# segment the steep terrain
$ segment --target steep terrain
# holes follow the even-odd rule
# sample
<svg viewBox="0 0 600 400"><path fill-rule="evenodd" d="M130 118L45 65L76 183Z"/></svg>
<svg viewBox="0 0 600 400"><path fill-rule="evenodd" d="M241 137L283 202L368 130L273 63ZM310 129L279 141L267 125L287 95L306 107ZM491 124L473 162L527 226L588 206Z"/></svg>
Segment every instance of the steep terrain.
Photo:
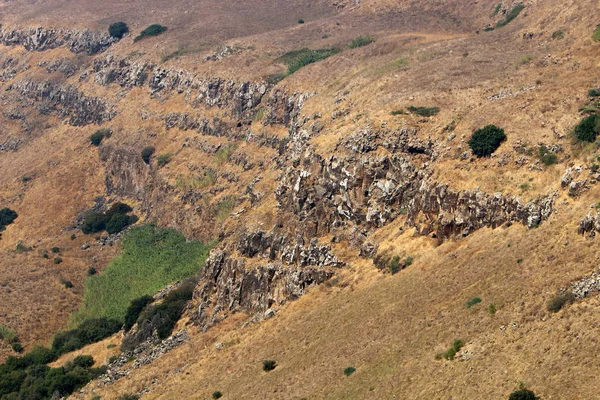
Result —
<svg viewBox="0 0 600 400"><path fill-rule="evenodd" d="M145 398L208 398L217 390L230 399L373 398L505 398L523 382L544 399L597 399L595 350L599 285L590 277L574 290L578 301L553 314L545 304L561 290L596 270L595 231L600 231L596 208L599 179L597 145L576 142L572 134L584 107L598 108L587 92L597 87L599 43L592 41L599 5L584 1L529 1L513 21L507 16L522 3L511 1L274 1L130 2L44 1L0 2L0 204L19 213L0 238L0 324L16 331L26 349L49 342L81 304L86 274L91 266L100 273L120 251L119 236L84 235L79 229L85 212L102 210L120 200L132 206L140 221L177 229L193 240L219 240L202 269L192 298L172 337L155 348L139 348L132 362L128 354L112 360L107 375L89 384L73 398L115 398L125 393L140 393ZM502 127L508 137L490 157L476 158L467 142L475 130L491 123ZM286 60L300 49L337 49L333 55L286 75ZM120 335L75 352L93 355L100 365L119 352L105 347L120 342ZM105 33L109 23L126 20L132 32L119 41ZM133 37L152 22L169 27L162 35L134 42ZM435 358L457 339L466 342L453 361ZM100 128L111 131L98 147L90 144L90 136ZM371 35L376 41L357 47L347 45L361 35ZM419 115L411 106L440 108L429 115ZM262 372L262 360L277 360L274 371ZM140 154L147 145L157 150L147 163ZM0 343L1 357L15 354L7 342ZM483 301L471 308L464 304L475 297ZM342 371L351 365L357 370L348 377ZM75 356L67 353L57 365Z"/></svg>

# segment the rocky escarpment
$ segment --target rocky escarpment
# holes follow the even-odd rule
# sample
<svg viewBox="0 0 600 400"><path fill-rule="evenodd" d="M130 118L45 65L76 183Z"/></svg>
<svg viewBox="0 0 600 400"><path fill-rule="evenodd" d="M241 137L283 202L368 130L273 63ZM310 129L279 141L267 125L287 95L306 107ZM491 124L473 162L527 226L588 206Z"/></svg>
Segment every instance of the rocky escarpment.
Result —
<svg viewBox="0 0 600 400"><path fill-rule="evenodd" d="M468 234L482 227L497 227L506 223L519 222L533 228L550 216L552 209L552 196L545 197L523 205L517 198L496 194L492 195L477 191L456 192L447 185L438 184L431 179L431 171L426 167L418 168L404 155L380 156L351 156L344 158L332 156L325 159L314 153L300 161L299 167L289 167L275 193L280 208L296 215L304 225L304 235L311 237L328 233L334 228L354 224L363 224L371 229L386 225L401 215L406 214L406 224L415 228L419 234L435 236L440 241Z"/></svg>
<svg viewBox="0 0 600 400"><path fill-rule="evenodd" d="M194 296L194 302L199 305L197 311L193 315L194 321L204 330L225 318L228 313L240 311L268 316L273 313L272 308L279 306L290 300L300 297L312 285L324 282L334 274L332 270L318 266L303 266L298 263L287 265L280 263L261 263L257 266L249 266L244 258L232 256L228 251L220 250L213 250L202 271L199 284L196 289Z"/></svg>
<svg viewBox="0 0 600 400"><path fill-rule="evenodd" d="M60 86L50 82L40 82L29 80L22 80L11 85L8 89L17 91L23 97L37 102L37 108L40 113L45 114L55 113L62 117L68 118L71 125L76 126L82 126L90 124L99 124L111 120L115 115L115 111L106 102L99 98L86 96L74 87L69 85L65 86Z"/></svg>
<svg viewBox="0 0 600 400"><path fill-rule="evenodd" d="M91 55L99 53L105 50L117 40L107 33L95 32L89 30L59 29L38 27L36 28L14 29L4 29L0 30L0 43L6 46L13 46L20 45L29 51L42 51L67 46L72 53L84 53Z"/></svg>
<svg viewBox="0 0 600 400"><path fill-rule="evenodd" d="M289 94L281 90L272 90L265 82L241 82L223 79L219 77L201 77L190 71L179 69L167 69L146 61L131 61L127 59L118 59L112 55L93 60L94 82L103 85L114 83L127 88L147 86L153 95L157 96L162 94L166 95L173 93L183 94L188 102L195 107L203 106L208 107L229 108L232 112L232 116L238 120L252 120L259 105L264 107L265 120L267 124L282 124L286 125L297 116L304 100L308 96L300 94ZM186 129L195 129L193 126Z"/></svg>

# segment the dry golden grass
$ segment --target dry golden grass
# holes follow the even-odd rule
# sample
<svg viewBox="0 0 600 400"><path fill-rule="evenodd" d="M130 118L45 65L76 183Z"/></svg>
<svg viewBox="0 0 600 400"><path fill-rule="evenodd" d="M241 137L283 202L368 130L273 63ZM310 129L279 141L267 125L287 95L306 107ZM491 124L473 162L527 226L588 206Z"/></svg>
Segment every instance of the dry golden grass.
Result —
<svg viewBox="0 0 600 400"><path fill-rule="evenodd" d="M201 46L203 50L166 62L167 66L238 79L253 79L285 69L273 61L288 50L342 46L360 34L373 34L378 40L369 46L348 50L299 71L278 84L288 90L318 91L304 106L304 115L323 114L324 131L310 142L321 155L332 155L339 138L367 125L378 128L418 127L418 137L439 143L440 157L431 164L435 179L459 190L473 189L519 195L526 200L559 189L559 179L568 164L592 164L596 149L572 147L568 136L589 88L598 84L598 46L589 39L599 6L582 0L533 2L523 15L503 29L475 35L497 2L485 0L466 8L463 0L418 2L377 0L355 9L337 10L325 1L202 2L202 7L184 2L103 2L62 0L58 2L2 3L0 11L5 24L87 25L100 30L115 20L125 19L136 32L154 21L170 27L163 36L133 44L128 37L109 50L119 57L137 51L155 62L181 46ZM350 265L339 277L282 308L277 318L241 329L246 316L237 314L204 334L193 332L192 341L108 388L90 387L107 399L149 387L148 399L205 399L218 389L231 399L380 398L429 399L472 398L501 399L524 382L544 399L597 399L596 329L599 325L597 297L549 315L544 304L560 288L594 269L599 254L595 242L576 235L577 222L600 197L599 188L595 187L578 199L567 199L563 191L555 202L558 212L539 228L484 229L463 240L441 244L417 237L398 220L372 235L390 253L415 257L413 266L393 276L383 275L344 244L334 243L334 251ZM81 299L83 278L90 265L102 268L119 249L94 246L87 252L79 249L91 236L70 241L67 227L104 192L104 172L95 149L86 140L97 127L75 128L28 110L27 119L34 136L20 151L0 153L0 205L17 209L20 215L0 240L0 316L27 344L44 343L62 327ZM210 167L239 175L239 182L224 184L227 188L202 208L231 194L240 195L259 172L224 163L198 150L181 147L188 136L219 145L227 140L174 129L167 132L159 118L168 112L189 112L226 118L221 110L193 110L180 94L156 100L139 88L124 94L117 106L120 115L106 125L115 131L109 141L137 149L150 144L174 157L159 173L166 190L163 207L153 211L159 222L206 241L224 229L270 229L279 218L272 193L277 184L277 171L271 168L276 152L239 141L236 145L253 162L264 161L263 180L254 188L265 195L257 207L218 226L208 226L206 214L180 202L181 191L171 189L178 176L190 176L197 168ZM491 122L504 127L509 137L494 158L472 161L459 159L473 130ZM561 164L538 171L515 165L514 144L562 144ZM21 76L49 79L37 63L71 55L65 48L37 54L3 46L1 55L25 59L33 67ZM223 43L252 47L220 62L200 63L209 50ZM459 338L466 341L471 360L437 361L433 357ZM116 84L105 87L55 75L51 77L79 86L83 92L116 101ZM411 105L438 106L442 110L433 118L389 114ZM106 347L115 337L77 352L93 355L100 364L114 353ZM0 140L21 132L21 125L0 115ZM37 251L55 246L63 247L60 266L42 258ZM534 86L533 90L492 102L488 96ZM253 125L254 130L285 137L286 129ZM279 366L267 375L261 369L262 359L275 359ZM449 142L444 126L456 120L455 139ZM13 248L21 241L35 250L18 255ZM463 304L478 295L484 302L468 310ZM76 287L69 291L58 283L61 277L72 280ZM565 40L549 39L557 28L565 30ZM330 114L348 107L349 115L333 120ZM350 364L358 370L348 378L341 371ZM491 302L499 309L493 317L486 310ZM535 32L535 39L523 40L525 32ZM533 56L531 63L519 63L524 56ZM226 343L224 350L215 350L215 343ZM20 181L25 175L34 177L28 184ZM497 165L500 157L507 157L507 165ZM250 205L246 198L234 210ZM551 53L548 65L539 63ZM90 391L75 398L91 398ZM68 354L58 364L76 355ZM10 354L6 346L0 356Z"/></svg>

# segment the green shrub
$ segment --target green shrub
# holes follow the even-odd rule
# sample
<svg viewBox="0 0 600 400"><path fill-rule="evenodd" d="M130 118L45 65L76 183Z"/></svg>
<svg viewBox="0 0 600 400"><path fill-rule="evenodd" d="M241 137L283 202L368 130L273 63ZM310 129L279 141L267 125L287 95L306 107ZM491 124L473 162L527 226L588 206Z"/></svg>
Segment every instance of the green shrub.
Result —
<svg viewBox="0 0 600 400"><path fill-rule="evenodd" d="M498 3L494 8L494 9L490 15L490 18L494 18L499 12L501 10L502 4L503 3Z"/></svg>
<svg viewBox="0 0 600 400"><path fill-rule="evenodd" d="M563 39L565 35L564 36L564 32L561 30L557 30L552 33L551 38L556 40L557 39Z"/></svg>
<svg viewBox="0 0 600 400"><path fill-rule="evenodd" d="M139 316L146 306L154 301L154 297L147 295L143 296L133 300L127 309L124 319L124 329L126 333L131 329L138 319Z"/></svg>
<svg viewBox="0 0 600 400"><path fill-rule="evenodd" d="M22 353L24 349L24 348L21 344L17 342L18 343L12 343L11 346L12 350L16 352L17 353Z"/></svg>
<svg viewBox="0 0 600 400"><path fill-rule="evenodd" d="M539 399L535 394L533 391L526 389L521 389L517 391L515 391L509 395L509 400L537 400Z"/></svg>
<svg viewBox="0 0 600 400"><path fill-rule="evenodd" d="M593 41L597 41L596 42L600 41L600 24L598 25L597 25L595 30L592 36Z"/></svg>
<svg viewBox="0 0 600 400"><path fill-rule="evenodd" d="M148 164L150 163L150 160L152 156L155 152L155 148L151 146L147 146L142 150L141 155L142 158L145 163Z"/></svg>
<svg viewBox="0 0 600 400"><path fill-rule="evenodd" d="M219 391L214 391L212 395L212 399L219 399L223 396L221 392Z"/></svg>
<svg viewBox="0 0 600 400"><path fill-rule="evenodd" d="M161 167L167 164L171 160L172 156L170 153L165 153L167 154L162 154L157 157L157 166L160 167Z"/></svg>
<svg viewBox="0 0 600 400"><path fill-rule="evenodd" d="M78 312L73 315L72 322L76 323L89 318L101 316L123 321L131 301L145 295L152 295L170 283L183 279L197 273L207 257L210 249L214 244L205 245L197 241L187 241L183 235L173 230L144 225L130 229L122 238L122 253L112 260L102 273L86 278L83 303Z"/></svg>
<svg viewBox="0 0 600 400"><path fill-rule="evenodd" d="M525 7L526 6L521 3L520 3L516 5L511 9L503 20L497 22L496 25L497 28L502 27L506 25L516 18L522 11Z"/></svg>
<svg viewBox="0 0 600 400"><path fill-rule="evenodd" d="M290 75L307 65L320 61L333 55L339 53L339 49L334 48L313 50L306 48L300 50L289 52L278 59L288 66L288 75Z"/></svg>
<svg viewBox="0 0 600 400"><path fill-rule="evenodd" d="M298 22L298 24L304 24L305 21L303 19L299 19Z"/></svg>
<svg viewBox="0 0 600 400"><path fill-rule="evenodd" d="M268 372L274 370L276 367L277 366L276 361L272 360L263 360L263 371Z"/></svg>
<svg viewBox="0 0 600 400"><path fill-rule="evenodd" d="M348 44L348 48L352 49L368 45L376 41L376 40L373 36L365 35L364 36L360 36L354 39Z"/></svg>
<svg viewBox="0 0 600 400"><path fill-rule="evenodd" d="M473 297L473 298L469 300L466 304L467 309L468 308L472 308L471 307L482 302L482 299L479 297Z"/></svg>
<svg viewBox="0 0 600 400"><path fill-rule="evenodd" d="M0 326L0 340L3 340L9 343L12 343L17 337L17 333L13 330L5 326L1 325Z"/></svg>
<svg viewBox="0 0 600 400"><path fill-rule="evenodd" d="M60 248L55 246L56 247L52 247L51 249L52 253L58 253L60 252Z"/></svg>
<svg viewBox="0 0 600 400"><path fill-rule="evenodd" d="M5 226L9 225L14 222L14 221L18 216L18 215L15 211L5 207L5 208L0 209L0 231L2 231L5 227Z"/></svg>
<svg viewBox="0 0 600 400"><path fill-rule="evenodd" d="M413 261L414 261L413 257L409 256L405 259L404 263L404 267L408 267L408 266L412 265Z"/></svg>
<svg viewBox="0 0 600 400"><path fill-rule="evenodd" d="M396 255L396 256L393 257L390 264L390 271L392 275L396 273L400 270L400 265L399 267L400 261L400 257Z"/></svg>
<svg viewBox="0 0 600 400"><path fill-rule="evenodd" d="M496 311L497 311L496 308L495 304L491 303L488 307L488 311L490 315L495 315Z"/></svg>
<svg viewBox="0 0 600 400"><path fill-rule="evenodd" d="M436 355L436 359L439 359L443 357L444 359L449 360L454 360L454 359L456 355L464 345L464 341L463 341L459 339L455 339L452 345L447 351L440 355Z"/></svg>
<svg viewBox="0 0 600 400"><path fill-rule="evenodd" d="M109 35L115 38L120 39L127 33L129 32L129 29L125 22L116 22L112 24L111 24L108 29Z"/></svg>
<svg viewBox="0 0 600 400"><path fill-rule="evenodd" d="M472 136L468 143L474 154L479 157L483 157L491 155L500 145L506 138L504 130L494 125L488 125L483 128L476 130Z"/></svg>
<svg viewBox="0 0 600 400"><path fill-rule="evenodd" d="M553 165L558 163L558 157L555 153L549 152L546 153L540 156L540 159L543 164L547 166Z"/></svg>
<svg viewBox="0 0 600 400"><path fill-rule="evenodd" d="M87 276L92 276L96 274L97 273L97 269L94 267L90 267L87 272Z"/></svg>
<svg viewBox="0 0 600 400"><path fill-rule="evenodd" d="M398 115L402 115L406 114L406 112L402 110L398 109L391 111L391 115L395 115L394 116Z"/></svg>
<svg viewBox="0 0 600 400"><path fill-rule="evenodd" d="M439 107L432 107L414 106L410 106L406 108L409 112L422 116L432 116L436 115L440 111Z"/></svg>
<svg viewBox="0 0 600 400"><path fill-rule="evenodd" d="M553 297L548 301L547 306L548 311L553 312L557 312L561 309L568 303L572 303L575 299L575 295L569 291L560 294Z"/></svg>
<svg viewBox="0 0 600 400"><path fill-rule="evenodd" d="M599 97L600 95L600 90L599 90L595 88L594 89L590 89L588 92L588 96L591 97Z"/></svg>
<svg viewBox="0 0 600 400"><path fill-rule="evenodd" d="M600 132L600 115L594 114L583 118L576 126L574 132L577 140L584 142L595 142L596 138Z"/></svg>
<svg viewBox="0 0 600 400"><path fill-rule="evenodd" d="M97 342L106 338L121 330L122 322L115 320L102 317L85 320L76 328L71 330L58 333L54 338L52 344L52 351L59 355L79 349L89 344Z"/></svg>
<svg viewBox="0 0 600 400"><path fill-rule="evenodd" d="M152 24L143 30L138 36L134 38L134 42L136 42L146 37L159 35L168 29L166 27L159 24Z"/></svg>
<svg viewBox="0 0 600 400"><path fill-rule="evenodd" d="M63 262L63 259L60 257L56 257L53 259L53 263L58 265L59 264Z"/></svg>
<svg viewBox="0 0 600 400"><path fill-rule="evenodd" d="M137 216L133 215L129 216L126 214L134 210L129 205L119 202L117 202L110 207L105 213L99 212L92 212L85 215L84 220L82 224L81 229L84 234L96 233L105 230L110 234L118 233L128 226L137 222L138 220Z"/></svg>
<svg viewBox="0 0 600 400"><path fill-rule="evenodd" d="M69 289L74 287L73 283L71 281L67 280L61 278L60 283L65 286L65 288Z"/></svg>
<svg viewBox="0 0 600 400"><path fill-rule="evenodd" d="M112 132L108 129L104 128L105 129L100 129L98 130L90 136L90 143L95 146L99 146L103 140L105 138L106 138L110 137L111 133Z"/></svg>
<svg viewBox="0 0 600 400"><path fill-rule="evenodd" d="M351 366L347 367L346 367L343 372L345 376L349 376L353 374L356 370L355 367Z"/></svg>

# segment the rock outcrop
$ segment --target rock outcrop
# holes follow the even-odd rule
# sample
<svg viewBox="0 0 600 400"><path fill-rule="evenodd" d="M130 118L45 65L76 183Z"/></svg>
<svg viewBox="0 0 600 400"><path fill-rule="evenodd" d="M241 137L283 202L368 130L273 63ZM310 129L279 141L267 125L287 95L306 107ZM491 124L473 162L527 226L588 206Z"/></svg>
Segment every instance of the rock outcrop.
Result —
<svg viewBox="0 0 600 400"><path fill-rule="evenodd" d="M97 97L88 97L72 86L60 86L50 82L40 82L29 80L22 80L11 85L10 89L15 90L21 95L28 99L36 101L38 111L43 114L49 114L53 112L62 117L67 117L70 125L77 126L84 126L90 124L99 124L111 120L116 114L114 110L104 101Z"/></svg>
<svg viewBox="0 0 600 400"><path fill-rule="evenodd" d="M4 29L0 30L0 43L6 46L13 46L20 45L29 51L42 51L67 46L72 53L84 53L91 55L99 53L105 50L117 40L109 35L108 33L94 32L87 29L82 30L60 29L38 27L36 28L14 29Z"/></svg>
<svg viewBox="0 0 600 400"><path fill-rule="evenodd" d="M204 330L225 318L228 313L241 311L253 314L259 313L264 314L268 309L299 297L312 285L321 283L333 276L333 271L317 267L303 267L296 265L287 265L275 263L266 263L251 267L246 265L245 259L232 257L227 251L217 249L212 251L201 274L200 282L196 289L193 302L199 305L197 311L193 315L194 321Z"/></svg>

